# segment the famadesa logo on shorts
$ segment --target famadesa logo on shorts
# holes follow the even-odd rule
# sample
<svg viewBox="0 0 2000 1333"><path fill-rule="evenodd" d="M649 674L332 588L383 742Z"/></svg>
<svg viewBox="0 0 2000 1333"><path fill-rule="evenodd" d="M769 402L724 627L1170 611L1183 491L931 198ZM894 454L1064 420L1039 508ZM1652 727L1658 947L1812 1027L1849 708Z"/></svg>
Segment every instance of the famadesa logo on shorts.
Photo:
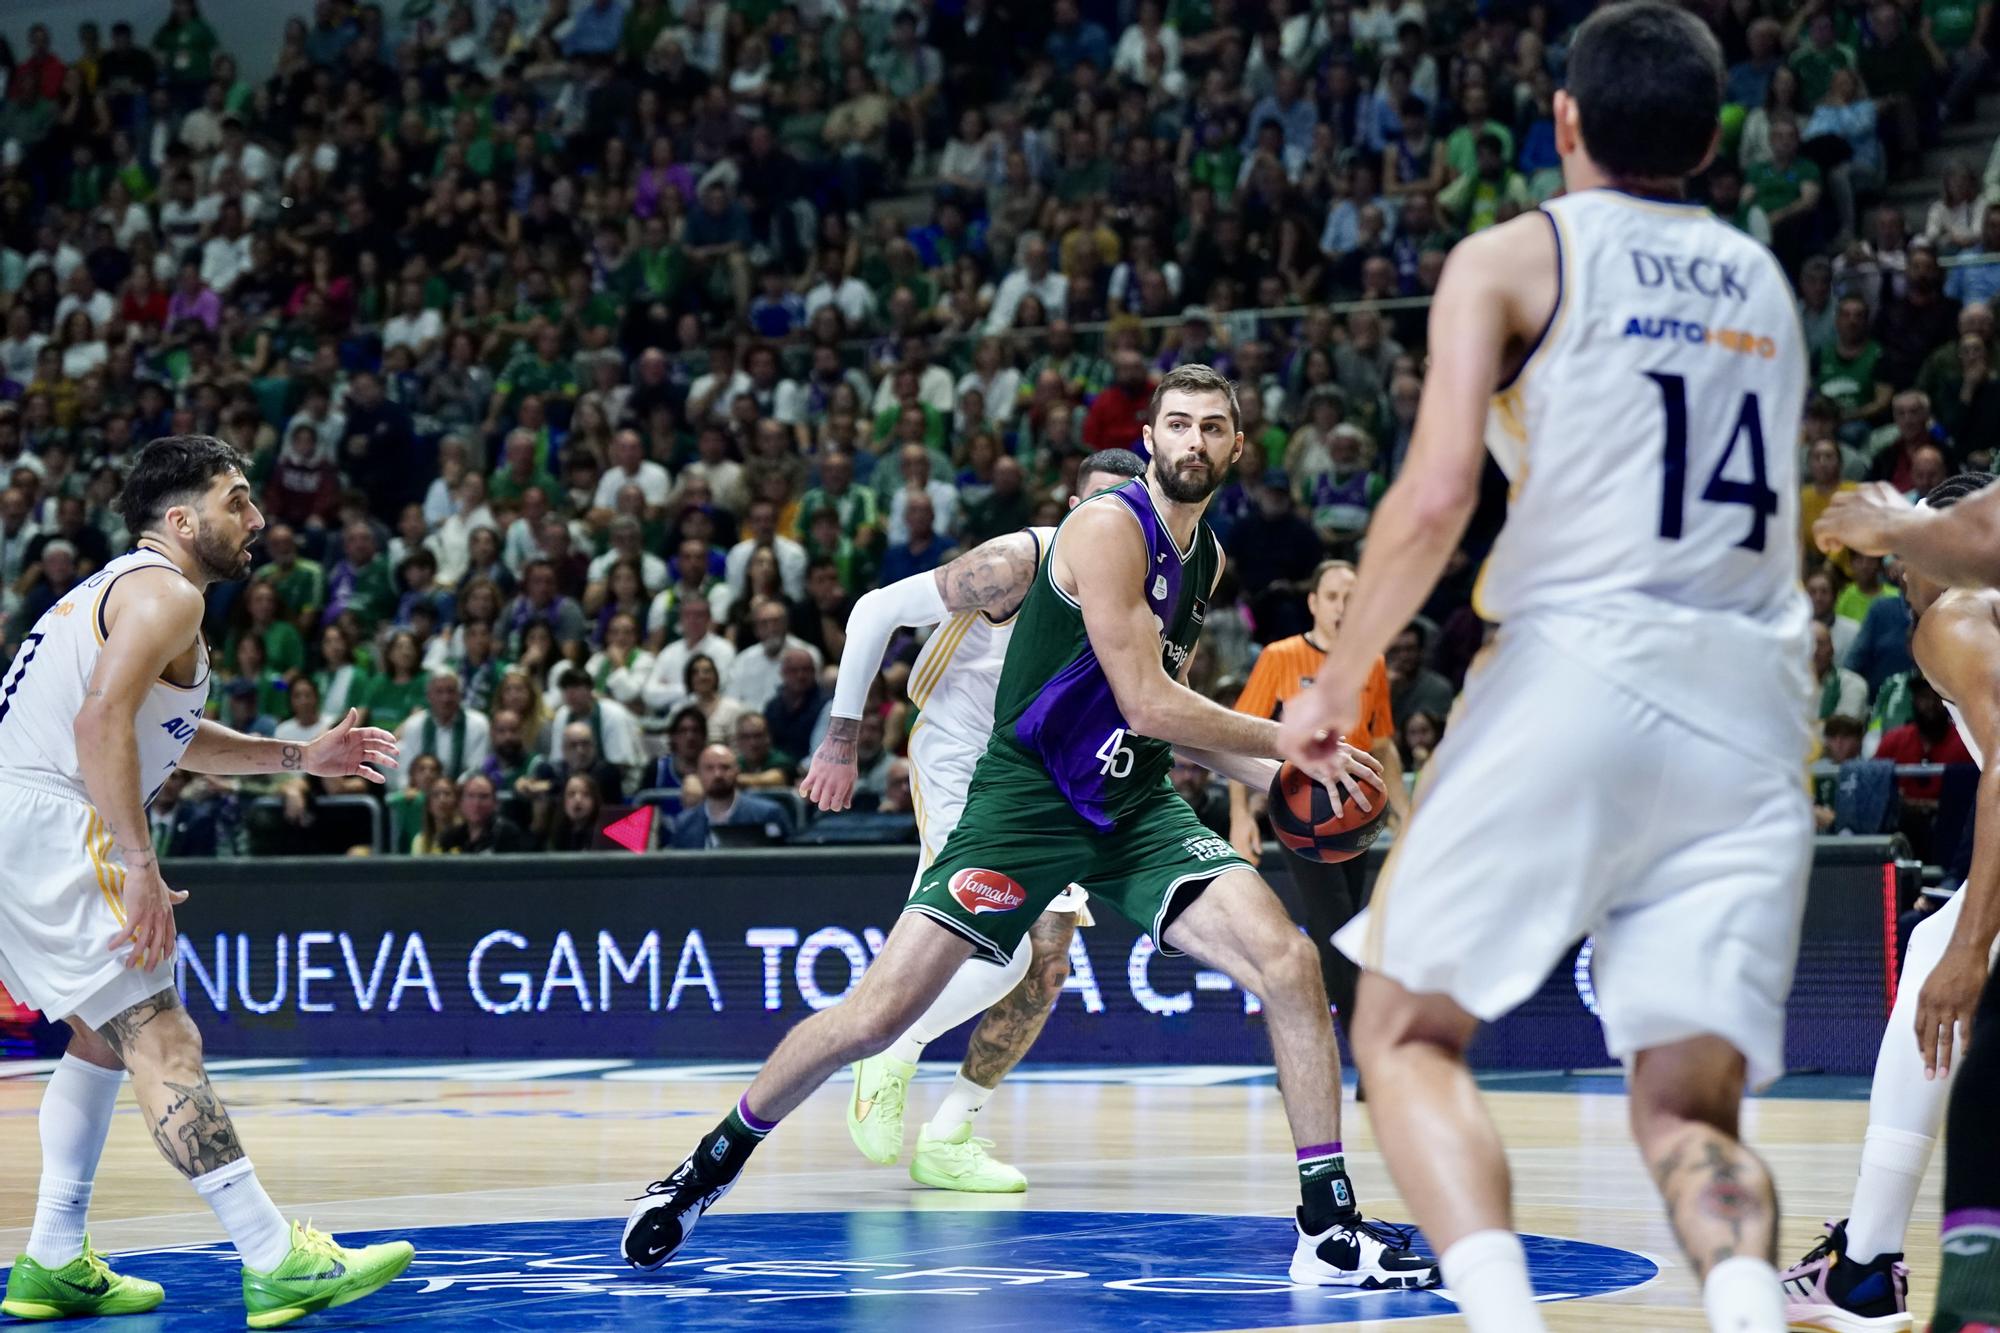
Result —
<svg viewBox="0 0 2000 1333"><path fill-rule="evenodd" d="M1022 886L1003 874L990 870L969 868L957 872L949 882L949 890L962 908L974 915L992 912L1006 912L1016 909L1025 902L1026 894Z"/></svg>

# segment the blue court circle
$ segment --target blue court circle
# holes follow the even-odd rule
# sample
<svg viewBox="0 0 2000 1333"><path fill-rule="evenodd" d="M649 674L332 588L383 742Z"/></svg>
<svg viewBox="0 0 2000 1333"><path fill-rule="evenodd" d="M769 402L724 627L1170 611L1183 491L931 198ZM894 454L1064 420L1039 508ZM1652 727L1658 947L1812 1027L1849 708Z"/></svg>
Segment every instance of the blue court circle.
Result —
<svg viewBox="0 0 2000 1333"><path fill-rule="evenodd" d="M696 1327L706 1330L881 1330L919 1328L1086 1333L1174 1330L1180 1333L1431 1317L1457 1310L1448 1296L1435 1292L1367 1292L1293 1288L1284 1278L1293 1232L1286 1218L1227 1215L955 1210L721 1214L704 1220L683 1256L655 1273L634 1272L617 1255L622 1222L610 1219L502 1223L342 1235L349 1244L402 1236L417 1246L418 1257L404 1278L365 1302L312 1317L299 1328L348 1329L416 1323L455 1333L532 1333ZM130 1331L241 1328L240 1284L234 1252L221 1244L119 1254L117 1269L164 1284L168 1302L153 1315L66 1325ZM1656 1276L1655 1262L1633 1251L1568 1239L1529 1235L1524 1238L1536 1291L1545 1299L1577 1299L1628 1290Z"/></svg>

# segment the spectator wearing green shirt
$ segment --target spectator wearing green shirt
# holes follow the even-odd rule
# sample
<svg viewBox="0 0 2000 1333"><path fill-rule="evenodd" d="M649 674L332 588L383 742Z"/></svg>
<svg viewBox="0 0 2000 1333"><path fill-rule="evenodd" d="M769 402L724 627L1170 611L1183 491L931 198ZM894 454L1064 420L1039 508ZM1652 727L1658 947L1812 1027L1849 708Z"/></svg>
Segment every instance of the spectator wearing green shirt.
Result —
<svg viewBox="0 0 2000 1333"><path fill-rule="evenodd" d="M1834 343L1815 358L1814 388L1840 410L1843 436L1865 433L1866 425L1883 420L1891 404L1891 387L1880 371L1884 350L1869 334L1868 306L1860 296L1843 297L1836 311Z"/></svg>
<svg viewBox="0 0 2000 1333"><path fill-rule="evenodd" d="M1454 178L1472 174L1477 170L1479 140L1483 135L1492 134L1498 137L1502 147L1501 156L1504 161L1512 161L1514 156L1514 139L1511 131L1499 121L1489 118L1489 94L1484 84L1475 84L1466 88L1464 94L1464 122L1447 137L1445 144L1446 158L1450 173Z"/></svg>
<svg viewBox="0 0 2000 1333"><path fill-rule="evenodd" d="M1950 77L1943 99L1947 112L1957 118L1966 115L1991 62L1987 46L1992 10L1991 0L1923 0L1920 35L1942 58Z"/></svg>
<svg viewBox="0 0 2000 1333"><path fill-rule="evenodd" d="M573 399L580 390L572 361L563 355L560 330L546 322L535 331L531 347L516 354L507 364L496 382L485 428L489 432L496 430L505 414L517 408L521 399L529 395Z"/></svg>
<svg viewBox="0 0 2000 1333"><path fill-rule="evenodd" d="M561 503L562 495L557 480L537 463L538 443L534 432L518 428L507 433L502 464L489 477L488 498L492 504L517 504L528 490L541 490L553 505Z"/></svg>
<svg viewBox="0 0 2000 1333"><path fill-rule="evenodd" d="M855 459L851 453L836 449L825 454L820 462L818 486L806 492L799 504L799 521L802 527L809 529L813 519L820 510L830 510L837 516L842 537L865 549L875 549L879 544L881 528L879 497L873 489L854 485Z"/></svg>
<svg viewBox="0 0 2000 1333"><path fill-rule="evenodd" d="M305 666L304 642L297 628L290 620L274 583L269 580L258 580L251 583L241 599L236 625L225 649L225 655L234 660L236 643L244 637L258 637L265 648L265 668L273 674L289 678Z"/></svg>
<svg viewBox="0 0 2000 1333"><path fill-rule="evenodd" d="M1476 233L1534 206L1524 177L1510 167L1503 153L1503 141L1499 134L1489 131L1479 135L1474 170L1459 176L1439 194L1436 201L1440 211L1468 234Z"/></svg>
<svg viewBox="0 0 2000 1333"><path fill-rule="evenodd" d="M1825 97L1835 72L1840 69L1855 70L1858 64L1853 49L1838 40L1831 7L1816 14L1808 24L1805 41L1792 53L1789 62L1799 79L1803 104L1809 107L1815 106Z"/></svg>
<svg viewBox="0 0 2000 1333"><path fill-rule="evenodd" d="M422 651L415 636L410 631L397 631L390 639L384 654L384 672L371 682L367 701L369 725L395 731L425 702L428 678L422 667Z"/></svg>
<svg viewBox="0 0 2000 1333"><path fill-rule="evenodd" d="M170 16L154 36L152 46L159 55L167 82L176 93L184 109L196 104L212 73L212 59L219 42L215 32L199 14L194 0L173 0Z"/></svg>
<svg viewBox="0 0 2000 1333"><path fill-rule="evenodd" d="M289 525L280 523L269 528L264 539L269 560L257 570L256 577L273 585L281 602L292 611L300 625L317 625L326 597L326 577L323 567L316 561L303 557L299 552L296 533Z"/></svg>
<svg viewBox="0 0 2000 1333"><path fill-rule="evenodd" d="M1763 209L1773 233L1773 249L1789 271L1794 271L1811 244L1815 228L1815 212L1822 198L1822 177L1817 165L1799 155L1800 131L1796 118L1785 117L1772 120L1769 132L1771 161L1752 168L1748 174L1749 202Z"/></svg>
<svg viewBox="0 0 2000 1333"><path fill-rule="evenodd" d="M1851 582L1838 593L1835 604L1835 616L1852 622L1858 628L1874 602L1883 598L1900 596L1899 590L1882 579L1883 561L1881 557L1855 552L1850 557Z"/></svg>

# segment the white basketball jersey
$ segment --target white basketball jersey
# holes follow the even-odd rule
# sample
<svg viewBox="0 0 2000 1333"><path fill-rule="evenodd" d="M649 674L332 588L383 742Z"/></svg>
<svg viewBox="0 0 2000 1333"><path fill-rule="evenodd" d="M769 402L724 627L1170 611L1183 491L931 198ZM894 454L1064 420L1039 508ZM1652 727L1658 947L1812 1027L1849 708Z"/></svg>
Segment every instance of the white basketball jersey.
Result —
<svg viewBox="0 0 2000 1333"><path fill-rule="evenodd" d="M933 633L913 665L907 687L910 699L919 707L923 729L966 749L974 759L984 752L993 728L996 691L1019 609L1005 621L995 621L980 611L961 612L945 620ZM1028 528L1036 543L1037 568L1049 551L1054 528Z"/></svg>
<svg viewBox="0 0 2000 1333"><path fill-rule="evenodd" d="M1973 735L1966 725L1959 709L1955 704L1941 699L1963 742L1977 765L1983 770L1983 755Z"/></svg>
<svg viewBox="0 0 2000 1333"><path fill-rule="evenodd" d="M178 569L160 552L143 548L116 557L47 610L25 637L0 687L0 774L14 774L39 786L63 789L85 804L90 802L77 759L73 728L106 635L103 615L105 596L122 575L144 568ZM203 648L194 685L185 688L161 678L150 687L134 719L140 781L147 804L180 761L202 717L208 690L208 661Z"/></svg>
<svg viewBox="0 0 2000 1333"><path fill-rule="evenodd" d="M1512 484L1509 516L1482 572L1474 600L1485 619L1531 624L1663 711L1754 757L1795 765L1808 752L1809 608L1799 582L1797 447L1808 374L1807 351L1788 283L1770 251L1697 205L1664 203L1597 188L1547 202L1560 250L1560 290L1554 316L1517 378L1494 397L1486 445Z"/></svg>

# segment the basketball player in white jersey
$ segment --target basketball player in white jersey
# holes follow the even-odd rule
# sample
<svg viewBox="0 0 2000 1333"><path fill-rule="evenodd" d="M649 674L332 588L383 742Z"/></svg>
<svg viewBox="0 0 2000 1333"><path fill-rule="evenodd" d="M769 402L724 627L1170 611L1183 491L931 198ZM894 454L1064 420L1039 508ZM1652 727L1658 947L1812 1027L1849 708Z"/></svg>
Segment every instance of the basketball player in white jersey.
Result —
<svg viewBox="0 0 2000 1333"><path fill-rule="evenodd" d="M1595 936L1595 987L1609 1050L1628 1064L1632 1129L1699 1278L1713 1328L1775 1333L1785 1327L1784 1296L1773 1264L1777 1217L1770 1175L1736 1134L1742 1092L1783 1072L1783 1008L1794 964L1813 827L1804 782L1809 611L1798 580L1796 447L1808 361L1789 286L1771 253L1679 194L1715 150L1723 68L1717 40L1685 10L1646 0L1601 8L1575 32L1554 114L1567 194L1460 243L1449 258L1430 317L1430 369L1406 468L1377 511L1342 630L1314 688L1285 711L1284 753L1310 761L1352 724L1368 669L1433 588L1475 508L1483 440L1512 482L1511 508L1474 599L1499 636L1474 669L1368 909L1335 938L1363 967L1355 1046L1379 1143L1474 1333L1533 1333L1544 1328L1513 1228L1506 1159L1463 1059L1476 1028L1524 1002L1583 935Z"/></svg>
<svg viewBox="0 0 2000 1333"><path fill-rule="evenodd" d="M899 628L942 624L913 664L907 689L922 714L908 741L912 794L917 806L921 856L913 889L958 822L973 772L991 737L996 689L1016 613L1056 530L1035 527L991 540L942 568L868 592L853 607L828 731L799 790L824 811L848 807L856 779L855 740L867 695L891 636ZM920 1183L966 1192L1020 1193L1027 1183L1019 1169L991 1157L985 1140L971 1136L973 1119L998 1084L1034 1043L1067 977L1070 943L1084 911L1085 892L1072 885L1042 913L1004 968L970 957L927 1012L885 1052L857 1062L847 1109L848 1131L865 1157L887 1166L901 1154L907 1089L926 1045L982 1011L950 1093L920 1132L910 1174ZM1144 473L1143 461L1128 449L1092 453L1080 467L1069 505Z"/></svg>
<svg viewBox="0 0 2000 1333"><path fill-rule="evenodd" d="M1984 769L1985 757L2000 752L2000 592L1990 587L1950 589L1905 565L1902 580L1914 622L1910 647L1917 665L1942 699L1983 771L1975 816L1973 859L1964 886L1912 932L1874 1072L1867 1129L1850 1213L1785 1276L1792 1326L1838 1333L1900 1333L1913 1327L1907 1308L1907 1270L1902 1262L1905 1231L1951 1095L1957 1027L1969 1025L1991 965L2000 915L2000 773ZM1988 473L1968 473L1948 479L1925 498L1926 509L1946 510L1994 482Z"/></svg>
<svg viewBox="0 0 2000 1333"><path fill-rule="evenodd" d="M232 447L206 436L157 439L140 451L119 502L136 544L47 610L25 637L0 689L0 789L9 817L0 824L0 982L18 1001L72 1027L73 1037L46 1090L40 1116L42 1174L28 1250L14 1262L0 1310L16 1318L47 1319L143 1312L161 1303L159 1286L113 1273L86 1243L85 1213L124 1071L130 1072L139 1109L159 1150L214 1211L240 1255L248 1325L272 1328L372 1293L404 1271L414 1251L401 1241L349 1251L307 1226L286 1223L263 1190L203 1067L201 1039L175 993L175 904L187 896L165 885L144 808L175 768L210 774L297 772L383 779L377 769L396 762L390 734L356 725L357 713L306 745L241 735L202 718L209 666L201 632L206 587L247 575L252 541L264 525Z"/></svg>

